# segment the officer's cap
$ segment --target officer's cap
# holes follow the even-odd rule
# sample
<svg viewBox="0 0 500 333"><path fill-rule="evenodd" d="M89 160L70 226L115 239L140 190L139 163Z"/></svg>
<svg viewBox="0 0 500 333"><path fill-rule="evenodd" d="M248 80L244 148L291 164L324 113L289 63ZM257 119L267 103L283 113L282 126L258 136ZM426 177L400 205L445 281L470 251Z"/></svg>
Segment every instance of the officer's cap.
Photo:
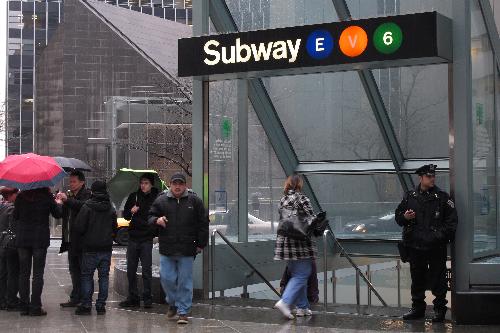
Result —
<svg viewBox="0 0 500 333"><path fill-rule="evenodd" d="M427 164L429 165L424 165L417 169L415 173L419 175L420 176L426 175L430 176L434 176L436 171L437 165L431 164Z"/></svg>

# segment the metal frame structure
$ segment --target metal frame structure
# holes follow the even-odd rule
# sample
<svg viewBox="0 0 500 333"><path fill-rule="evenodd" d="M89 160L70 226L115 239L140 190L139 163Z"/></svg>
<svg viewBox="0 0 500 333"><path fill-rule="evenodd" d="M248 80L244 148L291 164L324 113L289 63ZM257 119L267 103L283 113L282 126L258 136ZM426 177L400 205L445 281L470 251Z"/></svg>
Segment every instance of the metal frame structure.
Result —
<svg viewBox="0 0 500 333"><path fill-rule="evenodd" d="M454 197L460 218L455 243L461 246L452 246L453 296L454 318L465 323L468 319L460 320L461 316L466 317L464 306L470 310L470 294L479 295L471 287L471 278L481 278L487 282L496 279L500 274L493 272L491 277L485 277L479 272L487 272L486 266L474 261L473 248L474 225L473 174L473 130L471 122L472 81L471 54L471 3L467 0L453 1L453 45L454 61L449 66L448 86L449 84L449 138L450 158L434 159L411 159L405 158L391 123L388 113L376 82L370 70L359 70L358 74L390 156L391 160L300 162L286 133L263 83L260 79L248 79L246 84L238 82L238 99L241 103L246 90L250 101L286 174L294 172L305 174L347 174L351 175L368 174L396 174L404 191L415 187L410 174L419 166L426 163L438 164L438 170L450 173L451 192ZM205 0L194 3L195 25L194 36L208 34L208 18L210 18L219 33L239 31L224 0ZM496 62L496 69L500 71L500 40L489 0L477 0L481 10ZM200 120L208 116L208 84L195 77L194 85L195 115L199 118L196 126L193 116L193 128L202 128L208 125ZM198 161L204 161L207 167L199 171L208 177L208 137L197 134L198 143L194 142ZM350 251L360 254L376 245L387 243L387 240L365 240L349 246ZM340 20L351 20L351 15L346 0L331 0ZM244 186L248 180L240 181L240 199L248 199ZM208 191L208 179L195 181L195 188L203 183L203 190ZM315 205L320 207L312 188L307 184ZM249 156L239 155L246 162ZM498 249L490 254L499 254L500 245ZM247 235L238 239L244 242ZM247 142L244 137L240 137L241 142ZM196 26L203 23L203 30ZM247 154L246 147L241 154ZM387 244L392 249L395 244ZM247 177L246 170L242 176ZM240 219L246 217L240 214Z"/></svg>

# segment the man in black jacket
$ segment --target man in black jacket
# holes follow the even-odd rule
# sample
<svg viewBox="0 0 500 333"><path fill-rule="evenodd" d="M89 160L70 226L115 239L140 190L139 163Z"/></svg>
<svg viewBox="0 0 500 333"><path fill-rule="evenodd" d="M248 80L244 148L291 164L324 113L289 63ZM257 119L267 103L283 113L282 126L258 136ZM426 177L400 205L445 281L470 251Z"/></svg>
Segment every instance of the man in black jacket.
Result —
<svg viewBox="0 0 500 333"><path fill-rule="evenodd" d="M0 309L3 310L14 311L19 309L19 300L17 296L19 289L19 261L17 249L13 248L6 248L4 249L0 249ZM14 204L19 189L6 187L1 187L0 192L5 201L0 204L0 233L5 232L9 229L15 233L15 222L13 218Z"/></svg>
<svg viewBox="0 0 500 333"><path fill-rule="evenodd" d="M159 226L160 277L162 286L166 294L166 300L170 307L167 314L169 319L178 314L177 324L188 324L187 316L191 310L193 286L192 273L193 264L196 254L201 252L208 242L208 217L202 201L195 195L188 192L185 177L182 173L175 173L170 179L170 190L156 199L151 207L149 214L149 224Z"/></svg>
<svg viewBox="0 0 500 333"><path fill-rule="evenodd" d="M128 289L129 293L127 299L119 304L120 307L136 307L140 306L140 302L137 284L137 279L136 275L139 261L140 260L142 269L143 291L143 300L145 308L152 308L151 284L152 276L152 251L154 234L155 228L148 224L148 215L150 207L158 195L159 192L157 188L153 187L154 181L154 175L151 173L144 173L140 179L140 187L137 191L130 194L124 207L123 217L131 222L128 229L129 235L129 240L127 248L127 267Z"/></svg>
<svg viewBox="0 0 500 333"><path fill-rule="evenodd" d="M435 297L434 304L435 315L431 321L440 323L444 320L447 308L446 295L447 291L446 274L447 244L453 240L457 224L457 215L454 203L448 194L435 186L435 171L436 165L431 164L423 166L415 171L419 175L420 183L416 189L406 193L402 201L395 211L396 222L403 227L403 244L409 253L410 270L412 282L411 286L412 306L411 311L404 315L402 319L409 320L423 318L425 314L425 293L427 285L430 285L432 293Z"/></svg>
<svg viewBox="0 0 500 333"><path fill-rule="evenodd" d="M85 176L81 171L75 170L70 173L69 180L69 186L70 190L66 193L58 193L57 197L63 201L62 243L60 253L68 251L68 260L69 268L72 284L72 290L70 294L70 300L59 305L64 308L69 307L76 307L81 301L81 292L80 288L81 282L81 269L80 264L81 258L78 243L78 235L74 229L74 223L79 212L85 201L90 198L90 192L85 186Z"/></svg>
<svg viewBox="0 0 500 333"><path fill-rule="evenodd" d="M104 314L106 302L108 296L109 280L109 273L112 253L113 237L117 230L117 218L115 209L111 203L105 182L99 181L95 181L91 187L91 197L82 207L75 221L75 228L80 237L80 244L82 252L81 258L81 265L82 273L81 280L82 300L75 312L76 315L91 315L92 297L94 289L94 283L93 278L96 268L98 272L99 288L98 298L95 305L97 314Z"/></svg>

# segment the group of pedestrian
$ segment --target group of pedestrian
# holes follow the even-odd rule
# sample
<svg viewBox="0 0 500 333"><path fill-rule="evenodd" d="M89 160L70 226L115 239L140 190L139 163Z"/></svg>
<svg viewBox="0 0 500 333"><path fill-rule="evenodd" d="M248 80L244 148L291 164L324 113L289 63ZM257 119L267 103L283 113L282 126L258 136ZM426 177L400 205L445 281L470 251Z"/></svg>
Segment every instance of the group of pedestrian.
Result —
<svg viewBox="0 0 500 333"><path fill-rule="evenodd" d="M4 248L0 253L0 309L20 311L22 315L40 316L46 314L41 303L45 262L49 241L49 215L63 219L63 235L61 252L67 251L72 287L69 302L59 304L63 307L76 307L76 315L90 315L94 288L93 274L98 270L99 294L95 305L97 314L104 314L108 291L113 235L117 231L116 213L109 196L105 182L95 181L89 191L85 186L85 177L79 170L70 173L69 192L52 195L49 188L21 191L11 188L0 189L4 200L0 205L0 232L8 230L15 232L15 248ZM153 238L158 236L160 259L160 281L169 305L167 318L176 318L179 324L186 324L192 307L193 285L193 261L207 244L209 231L207 213L200 198L187 189L185 175L176 172L171 178L169 190L163 193L154 187L154 174L146 173L141 176L138 190L128 196L122 215L130 221L127 259L128 297L118 305L125 308L139 307L141 299L137 284L137 272L140 261L143 281L142 299L144 308L152 307L151 283ZM443 322L446 312L446 277L447 243L453 240L457 222L455 206L450 196L435 185L435 165L426 165L416 170L420 181L416 188L407 192L395 213L396 222L404 228L400 250L402 258L410 261L412 310L402 318L409 320L422 318L425 314L425 290L429 284L434 295L434 322ZM299 239L277 234L274 259L288 262L283 279L281 299L274 306L288 319L311 315L310 302L318 302L318 289L315 260L318 254L314 237ZM315 216L310 200L302 191L305 182L299 174L287 177L284 187L284 194L280 201L280 209L290 209L307 218ZM30 277L32 273L31 298L30 297Z"/></svg>

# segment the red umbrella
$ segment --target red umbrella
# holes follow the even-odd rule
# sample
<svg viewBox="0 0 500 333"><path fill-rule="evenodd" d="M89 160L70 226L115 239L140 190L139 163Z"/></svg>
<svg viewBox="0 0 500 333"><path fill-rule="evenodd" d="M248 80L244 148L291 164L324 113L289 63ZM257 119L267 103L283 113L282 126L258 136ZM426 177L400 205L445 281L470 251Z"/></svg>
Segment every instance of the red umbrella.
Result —
<svg viewBox="0 0 500 333"><path fill-rule="evenodd" d="M11 155L1 162L0 163L0 185L18 188L21 190L27 190L45 187L50 187L55 185L66 175L64 171L52 157L36 155L32 153L17 155Z"/></svg>

